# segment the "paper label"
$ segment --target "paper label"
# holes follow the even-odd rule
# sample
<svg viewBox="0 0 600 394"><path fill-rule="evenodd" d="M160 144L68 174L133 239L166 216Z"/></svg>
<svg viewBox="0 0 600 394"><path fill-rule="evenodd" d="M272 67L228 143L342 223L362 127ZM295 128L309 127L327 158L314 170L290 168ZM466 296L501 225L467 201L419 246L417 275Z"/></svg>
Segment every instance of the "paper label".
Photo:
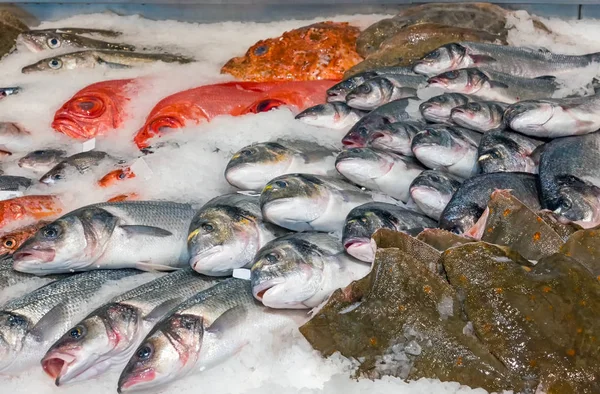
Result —
<svg viewBox="0 0 600 394"><path fill-rule="evenodd" d="M143 179L148 179L152 176L153 172L152 171L146 162L142 157L139 157L130 167L130 169L136 177L139 177Z"/></svg>
<svg viewBox="0 0 600 394"><path fill-rule="evenodd" d="M93 150L95 147L96 142L95 138L93 138L83 142L81 145L81 152L85 152Z"/></svg>
<svg viewBox="0 0 600 394"><path fill-rule="evenodd" d="M234 269L233 272L232 276L235 278L246 280L250 280L251 276L251 271L248 269L242 268L238 268L240 269Z"/></svg>

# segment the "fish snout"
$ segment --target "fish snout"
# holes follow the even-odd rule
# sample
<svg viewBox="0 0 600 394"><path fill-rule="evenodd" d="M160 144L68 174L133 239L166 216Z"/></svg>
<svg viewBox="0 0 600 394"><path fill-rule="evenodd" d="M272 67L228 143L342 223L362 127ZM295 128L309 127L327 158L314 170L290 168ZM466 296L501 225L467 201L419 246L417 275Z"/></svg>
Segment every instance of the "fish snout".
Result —
<svg viewBox="0 0 600 394"><path fill-rule="evenodd" d="M51 127L55 130L70 137L79 139L84 138L92 138L96 133L95 128L92 130L87 130L80 124L74 120L69 116L68 111L63 111L62 114L57 114L52 123ZM89 136L91 133L91 137Z"/></svg>
<svg viewBox="0 0 600 394"><path fill-rule="evenodd" d="M68 353L57 351L51 351L41 360L41 364L44 372L51 378L54 380L56 386L60 386L61 384L66 382L61 382L61 378L65 375L69 366L76 360L76 357Z"/></svg>
<svg viewBox="0 0 600 394"><path fill-rule="evenodd" d="M362 261L370 263L374 261L375 254L375 250L370 239L364 238L351 238L344 241L344 247L347 253L352 256Z"/></svg>

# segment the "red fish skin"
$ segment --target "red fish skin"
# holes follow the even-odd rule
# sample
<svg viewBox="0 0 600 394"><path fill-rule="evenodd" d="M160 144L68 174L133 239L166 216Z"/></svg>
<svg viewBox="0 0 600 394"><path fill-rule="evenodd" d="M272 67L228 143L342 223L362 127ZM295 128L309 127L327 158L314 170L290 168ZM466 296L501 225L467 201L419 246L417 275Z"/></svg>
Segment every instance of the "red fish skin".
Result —
<svg viewBox="0 0 600 394"><path fill-rule="evenodd" d="M51 195L29 195L0 201L0 229L17 221L34 220L50 219L58 217L63 211L63 206L58 197Z"/></svg>
<svg viewBox="0 0 600 394"><path fill-rule="evenodd" d="M177 93L167 97L156 104L143 126L134 137L134 141L140 150L149 146L148 140L155 137L160 136L170 129L174 129L209 121L220 115L227 115L238 116L250 113L264 112L279 106L287 106L298 112L315 105L325 102L326 90L338 82L338 80L318 80L314 81L264 82L231 82L219 84L202 86Z"/></svg>
<svg viewBox="0 0 600 394"><path fill-rule="evenodd" d="M140 85L140 79L123 79L99 82L88 86L78 92L56 112L52 126L55 130L75 139L89 139L107 133L120 127L128 116L128 105L132 97L136 95Z"/></svg>

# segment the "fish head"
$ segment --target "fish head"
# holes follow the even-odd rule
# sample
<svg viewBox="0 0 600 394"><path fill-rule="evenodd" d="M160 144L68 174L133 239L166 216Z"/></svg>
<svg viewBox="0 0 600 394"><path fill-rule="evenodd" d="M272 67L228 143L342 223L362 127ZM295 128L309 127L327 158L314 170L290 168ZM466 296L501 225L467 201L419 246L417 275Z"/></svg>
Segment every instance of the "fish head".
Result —
<svg viewBox="0 0 600 394"><path fill-rule="evenodd" d="M3 235L0 239L0 256L14 253L26 240L33 236L38 229L49 222L42 221L32 225L24 227L7 234Z"/></svg>
<svg viewBox="0 0 600 394"><path fill-rule="evenodd" d="M465 125L466 128L470 125L475 125L481 127L489 127L495 119L490 107L483 103L475 102L472 102L453 108L451 112L451 117L454 122L460 125Z"/></svg>
<svg viewBox="0 0 600 394"><path fill-rule="evenodd" d="M365 206L359 206L351 211L348 215L343 229L342 242L345 249L348 254L362 261L369 262L374 261L376 247L371 240L372 235L379 229L384 228L396 229L396 227L392 217L375 208L368 208Z"/></svg>
<svg viewBox="0 0 600 394"><path fill-rule="evenodd" d="M446 206L460 185L459 179L447 173L434 170L426 170L417 176L410 185L410 194L413 199L418 205L427 207L429 211L441 212Z"/></svg>
<svg viewBox="0 0 600 394"><path fill-rule="evenodd" d="M451 110L457 106L465 104L469 101L468 97L464 95L456 93L448 93L436 96L435 96L420 104L419 108L424 118L432 122L439 123L447 122L451 114Z"/></svg>
<svg viewBox="0 0 600 394"><path fill-rule="evenodd" d="M183 375L195 366L200 352L204 335L203 318L195 315L175 313L157 325L139 346L121 373L118 383L118 392L122 393L131 391L146 390L150 388L166 384Z"/></svg>
<svg viewBox="0 0 600 394"><path fill-rule="evenodd" d="M504 113L504 118L507 125L514 130L535 134L543 130L545 124L549 122L553 117L557 108L556 104L549 101L537 100L535 101L522 101L509 106Z"/></svg>
<svg viewBox="0 0 600 394"><path fill-rule="evenodd" d="M353 148L362 147L366 146L370 135L374 132L374 130L389 122L383 119L368 119L368 116L362 119L355 124L342 139L342 144L347 148Z"/></svg>
<svg viewBox="0 0 600 394"><path fill-rule="evenodd" d="M413 138L412 149L415 156L422 162L428 166L449 166L457 162L463 158L465 149L463 145L456 138L449 127L439 125L427 127Z"/></svg>
<svg viewBox="0 0 600 394"><path fill-rule="evenodd" d="M47 185L52 185L60 182L64 182L65 180L69 179L78 174L77 169L73 166L65 162L61 162L56 165L50 170L41 177L39 181Z"/></svg>
<svg viewBox="0 0 600 394"><path fill-rule="evenodd" d="M415 73L426 75L436 75L451 70L469 67L468 61L468 57L466 57L466 48L459 44L455 43L451 43L440 47L429 53L414 64L413 69Z"/></svg>
<svg viewBox="0 0 600 394"><path fill-rule="evenodd" d="M110 172L104 176L98 181L98 185L102 187L108 187L117 184L126 179L136 178L135 172L134 174L129 167L125 168L121 168Z"/></svg>
<svg viewBox="0 0 600 394"><path fill-rule="evenodd" d="M379 149L390 150L404 154L408 154L412 155L411 146L413 136L416 134L415 129L402 122L398 122L380 126L367 137L367 145Z"/></svg>
<svg viewBox="0 0 600 394"><path fill-rule="evenodd" d="M249 212L234 206L218 206L203 209L194 217L191 223L187 243L190 256L190 266L199 273L211 276L223 276L230 275L233 270L247 265L258 250L260 241L257 218Z"/></svg>
<svg viewBox="0 0 600 394"><path fill-rule="evenodd" d="M572 175L561 175L556 178L557 188L558 193L555 198L547 199L546 203L547 207L556 213L572 222L585 223L597 223L600 218L600 188L591 184Z"/></svg>
<svg viewBox="0 0 600 394"><path fill-rule="evenodd" d="M524 152L524 148L512 139L505 137L501 135L488 135L486 138L486 145L480 145L478 161L480 167L484 173L499 172L504 172L525 171L530 168L535 168L535 164L531 158Z"/></svg>
<svg viewBox="0 0 600 394"><path fill-rule="evenodd" d="M260 200L261 211L264 219L285 228L296 231L311 230L310 223L320 217L327 209L330 197L326 182L311 174L287 174L273 179L268 182L261 193Z"/></svg>
<svg viewBox="0 0 600 394"><path fill-rule="evenodd" d="M251 271L251 284L254 297L270 308L283 309L305 309L312 306L312 299L320 289L323 281L323 272L327 263L323 257L325 253L317 245L301 238L285 236L268 243L259 251L254 259Z"/></svg>
<svg viewBox="0 0 600 394"><path fill-rule="evenodd" d="M454 70L443 73L428 79L428 86L440 88L446 91L468 94L469 93L473 93L479 90L478 79L473 79L479 76L477 74L471 76L470 70L464 69L459 70Z"/></svg>
<svg viewBox="0 0 600 394"><path fill-rule="evenodd" d="M294 152L278 143L274 142L267 142L246 146L234 154L228 163L225 172L225 179L232 185L241 189L249 190L261 190L269 180L281 174L285 174L292 163L294 158Z"/></svg>
<svg viewBox="0 0 600 394"><path fill-rule="evenodd" d="M79 68L92 68L96 63L96 59L92 53L83 51L85 52L76 52L43 59L35 63L22 68L22 73L29 73L47 71L53 72L67 70L73 70Z"/></svg>
<svg viewBox="0 0 600 394"><path fill-rule="evenodd" d="M377 73L373 72L365 72L350 77L343 80L327 90L327 102L345 102L347 94L349 93L358 86L368 80L377 77Z"/></svg>
<svg viewBox="0 0 600 394"><path fill-rule="evenodd" d="M44 149L42 150L35 150L22 157L18 162L19 167L29 169L35 171L47 171L52 168L65 158L67 154L64 150L54 149Z"/></svg>
<svg viewBox="0 0 600 394"><path fill-rule="evenodd" d="M37 31L34 30L30 31L21 32L18 38L18 42L23 44L31 51L36 53L41 51L58 49L62 47L63 43L63 36L61 33L48 31Z"/></svg>
<svg viewBox="0 0 600 394"><path fill-rule="evenodd" d="M127 350L140 334L141 319L135 308L124 304L109 303L94 312L69 330L51 346L41 361L44 372L54 380L57 386L86 380L100 375L115 365L127 361L122 358L128 355Z"/></svg>
<svg viewBox="0 0 600 394"><path fill-rule="evenodd" d="M393 154L384 151L380 151L370 148L350 148L339 153L336 159L335 164L337 171L345 177L359 184L371 183L378 178L386 175L391 170L395 163Z"/></svg>
<svg viewBox="0 0 600 394"><path fill-rule="evenodd" d="M9 367L19 355L24 343L26 337L32 327L31 323L25 316L8 311L2 311L0 314L0 371L1 371Z"/></svg>
<svg viewBox="0 0 600 394"><path fill-rule="evenodd" d="M347 104L352 107L362 109L372 109L386 102L386 97L388 97L394 87L387 79L381 77L377 77L366 81L347 94L346 99Z"/></svg>
<svg viewBox="0 0 600 394"><path fill-rule="evenodd" d="M461 235L466 233L473 228L484 212L484 209L479 208L474 202L466 201L463 204L457 204L447 205L440 216L439 227L442 229Z"/></svg>
<svg viewBox="0 0 600 394"><path fill-rule="evenodd" d="M353 124L359 120L360 116L358 112L354 111L343 102L334 102L330 103L320 104L309 108L298 114L295 118L307 124L318 127L334 128L338 129L354 125Z"/></svg>

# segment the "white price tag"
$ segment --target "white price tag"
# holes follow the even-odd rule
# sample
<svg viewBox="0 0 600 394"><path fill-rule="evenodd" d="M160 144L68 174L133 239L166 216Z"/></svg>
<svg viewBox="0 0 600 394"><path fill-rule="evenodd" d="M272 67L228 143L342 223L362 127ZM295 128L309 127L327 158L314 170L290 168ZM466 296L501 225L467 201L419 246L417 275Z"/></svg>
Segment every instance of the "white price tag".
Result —
<svg viewBox="0 0 600 394"><path fill-rule="evenodd" d="M23 196L23 192L21 191L0 191L0 201L6 200Z"/></svg>
<svg viewBox="0 0 600 394"><path fill-rule="evenodd" d="M240 269L234 269L232 275L235 278L246 280L250 280L251 275L251 271L248 269L242 268L238 268Z"/></svg>
<svg viewBox="0 0 600 394"><path fill-rule="evenodd" d="M152 171L146 162L142 157L139 157L130 167L131 172L137 177L139 177L143 179L148 179L152 176L153 172Z"/></svg>
<svg viewBox="0 0 600 394"><path fill-rule="evenodd" d="M95 138L93 138L83 142L81 145L81 152L85 152L93 150L95 147L96 142Z"/></svg>

